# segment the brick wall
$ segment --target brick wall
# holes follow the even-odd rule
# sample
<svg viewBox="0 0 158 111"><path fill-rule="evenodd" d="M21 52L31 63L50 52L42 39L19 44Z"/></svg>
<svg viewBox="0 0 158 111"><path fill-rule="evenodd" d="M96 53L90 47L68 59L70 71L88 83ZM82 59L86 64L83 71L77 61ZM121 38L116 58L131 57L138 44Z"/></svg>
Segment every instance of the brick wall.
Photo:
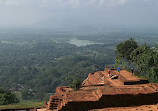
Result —
<svg viewBox="0 0 158 111"><path fill-rule="evenodd" d="M104 95L98 100L100 101L88 101L80 102L82 101L78 102L68 102L65 107L62 108L61 111L83 111L93 109L100 109L108 107L119 107L132 106L147 105L154 104L158 103L158 93L154 93L150 94L144 94L132 95L128 94L120 95Z"/></svg>

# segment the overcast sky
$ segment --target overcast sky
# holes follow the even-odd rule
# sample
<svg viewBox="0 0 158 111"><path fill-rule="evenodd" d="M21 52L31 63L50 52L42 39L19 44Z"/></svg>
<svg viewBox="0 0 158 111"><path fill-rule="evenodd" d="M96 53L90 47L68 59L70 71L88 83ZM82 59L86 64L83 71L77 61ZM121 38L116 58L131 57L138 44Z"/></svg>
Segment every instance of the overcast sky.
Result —
<svg viewBox="0 0 158 111"><path fill-rule="evenodd" d="M157 27L158 29L158 0L0 0L0 27L55 27L84 27L82 26L93 27L104 26L108 27L112 26L123 27Z"/></svg>

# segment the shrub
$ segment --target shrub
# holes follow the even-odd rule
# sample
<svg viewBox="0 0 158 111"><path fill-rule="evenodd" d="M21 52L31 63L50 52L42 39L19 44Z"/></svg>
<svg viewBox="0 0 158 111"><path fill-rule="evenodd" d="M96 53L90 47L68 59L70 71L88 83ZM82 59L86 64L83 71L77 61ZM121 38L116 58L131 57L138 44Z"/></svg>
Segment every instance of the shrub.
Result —
<svg viewBox="0 0 158 111"><path fill-rule="evenodd" d="M71 88L75 88L73 89L78 90L81 86L81 80L79 79L74 79L71 85Z"/></svg>
<svg viewBox="0 0 158 111"><path fill-rule="evenodd" d="M14 103L18 103L19 101L19 99L14 95L16 94L10 93L12 92L7 90L1 89L0 90L0 105L5 105Z"/></svg>

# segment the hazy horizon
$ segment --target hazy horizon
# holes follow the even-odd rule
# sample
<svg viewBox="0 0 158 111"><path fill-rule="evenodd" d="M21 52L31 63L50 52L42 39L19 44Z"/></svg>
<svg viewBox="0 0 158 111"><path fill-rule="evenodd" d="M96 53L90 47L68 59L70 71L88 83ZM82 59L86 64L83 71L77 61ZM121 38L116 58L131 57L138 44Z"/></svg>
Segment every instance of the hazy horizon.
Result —
<svg viewBox="0 0 158 111"><path fill-rule="evenodd" d="M0 27L3 28L39 28L66 29L72 29L85 28L94 30L98 28L98 29L105 28L113 28L115 27L119 29L120 28L146 28L148 29L153 28L158 29L158 16L157 12L158 8L158 1L156 0L0 0Z"/></svg>

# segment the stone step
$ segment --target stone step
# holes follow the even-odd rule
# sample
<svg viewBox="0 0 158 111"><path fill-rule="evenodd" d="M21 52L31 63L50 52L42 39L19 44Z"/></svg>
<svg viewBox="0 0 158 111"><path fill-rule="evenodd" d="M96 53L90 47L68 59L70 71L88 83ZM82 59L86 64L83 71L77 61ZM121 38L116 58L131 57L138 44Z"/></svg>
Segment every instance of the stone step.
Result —
<svg viewBox="0 0 158 111"><path fill-rule="evenodd" d="M60 102L62 100L52 100L54 101L50 101L53 102Z"/></svg>

